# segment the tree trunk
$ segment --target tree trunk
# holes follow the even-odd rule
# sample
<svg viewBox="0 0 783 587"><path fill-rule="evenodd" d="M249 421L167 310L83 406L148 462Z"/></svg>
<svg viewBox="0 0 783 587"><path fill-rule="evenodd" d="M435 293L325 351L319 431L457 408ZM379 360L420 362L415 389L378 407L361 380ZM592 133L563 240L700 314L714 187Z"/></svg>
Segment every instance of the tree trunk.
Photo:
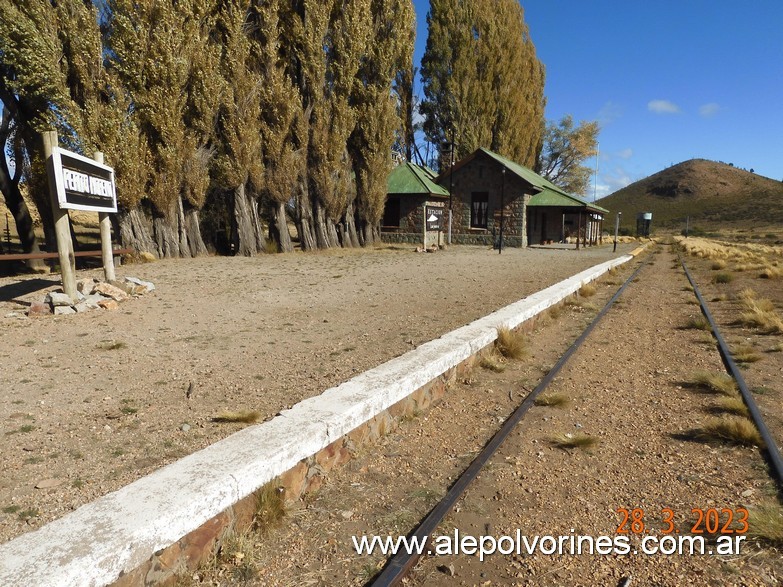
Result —
<svg viewBox="0 0 783 587"><path fill-rule="evenodd" d="M178 238L178 231L176 226L173 226L171 221L162 215L156 215L153 219L153 226L154 238L157 248L157 253L159 258L175 258L179 256L180 250Z"/></svg>
<svg viewBox="0 0 783 587"><path fill-rule="evenodd" d="M175 229L177 234L179 247L179 256L186 258L191 257L191 252L185 228L185 220L183 200L181 196L178 196L176 203L176 223L171 229Z"/></svg>
<svg viewBox="0 0 783 587"><path fill-rule="evenodd" d="M270 235L278 244L278 250L281 252L293 252L293 247L288 229L286 212L285 207L285 203L281 202L276 202L274 210L274 221L270 225Z"/></svg>
<svg viewBox="0 0 783 587"><path fill-rule="evenodd" d="M349 246L356 247L360 247L361 245L357 231L355 221L355 213L353 201L348 204L348 206L345 215L345 226L347 231Z"/></svg>
<svg viewBox="0 0 783 587"><path fill-rule="evenodd" d="M20 243L25 253L36 253L40 252L39 244L34 232L34 225L28 208L17 183L13 182L7 173L5 157L2 157L3 161L0 165L0 189L3 193L6 205L13 217ZM30 269L38 271L46 269L43 259L27 260L27 265Z"/></svg>
<svg viewBox="0 0 783 587"><path fill-rule="evenodd" d="M258 251L256 236L256 230L254 227L254 220L251 208L252 204L248 200L244 183L238 186L234 191L233 206L234 211L233 218L235 226L235 246L236 254L244 256L254 256Z"/></svg>
<svg viewBox="0 0 783 587"><path fill-rule="evenodd" d="M187 240L190 244L190 251L193 256L199 256L208 254L208 250L203 240L200 230L199 210L191 205L187 201L184 204L184 230L186 234Z"/></svg>
<svg viewBox="0 0 783 587"><path fill-rule="evenodd" d="M120 208L117 215L118 219L120 239L123 247L128 248L132 248L138 252L146 252L153 254L157 248L151 235L149 223L140 205L138 205L130 210Z"/></svg>
<svg viewBox="0 0 783 587"><path fill-rule="evenodd" d="M256 250L259 252L266 252L266 240L263 229L263 224L260 215L258 202L256 198L251 196L248 200L254 232Z"/></svg>
<svg viewBox="0 0 783 587"><path fill-rule="evenodd" d="M308 191L306 186L303 182L300 186L299 194L296 200L297 210L297 219L296 223L301 249L304 251L316 250L317 246L316 235L314 229L313 212Z"/></svg>

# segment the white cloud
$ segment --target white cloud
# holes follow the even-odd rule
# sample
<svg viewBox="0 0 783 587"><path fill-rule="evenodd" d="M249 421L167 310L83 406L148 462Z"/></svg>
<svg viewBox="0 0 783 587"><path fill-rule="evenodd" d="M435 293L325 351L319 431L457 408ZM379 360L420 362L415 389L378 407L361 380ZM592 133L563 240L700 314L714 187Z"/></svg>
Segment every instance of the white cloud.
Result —
<svg viewBox="0 0 783 587"><path fill-rule="evenodd" d="M617 153L617 156L622 159L630 159L633 155L633 151L631 148L627 148L622 150Z"/></svg>
<svg viewBox="0 0 783 587"><path fill-rule="evenodd" d="M707 118L712 117L722 110L721 106L716 103L712 102L703 105L699 107L699 112L700 116Z"/></svg>
<svg viewBox="0 0 783 587"><path fill-rule="evenodd" d="M680 107L670 101L666 100L653 100L648 103L648 110L657 114L675 114L681 112Z"/></svg>

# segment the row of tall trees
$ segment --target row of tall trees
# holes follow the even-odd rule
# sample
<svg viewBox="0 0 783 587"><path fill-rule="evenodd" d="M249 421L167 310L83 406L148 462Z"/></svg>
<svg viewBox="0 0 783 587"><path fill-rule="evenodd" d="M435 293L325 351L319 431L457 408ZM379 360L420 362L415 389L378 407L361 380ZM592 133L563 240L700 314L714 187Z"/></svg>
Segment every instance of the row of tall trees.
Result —
<svg viewBox="0 0 783 587"><path fill-rule="evenodd" d="M410 158L415 141L413 82L414 13L411 0L62 0L0 0L0 140L6 156L0 158L0 188L13 215L24 247L30 252L37 248L32 222L19 186L25 183L41 216L47 243L55 243L41 159L40 132L56 127L65 146L88 155L99 149L115 169L120 210L115 220L123 245L163 257L199 255L221 242L216 235L231 235L233 250L247 256L269 248L270 238L281 252L293 250L287 223L293 219L302 249L368 245L377 239L394 149ZM590 175L580 164L594 149L598 127L593 123L544 123L544 74L518 0L430 0L429 34L421 69L424 97L419 107L426 139L438 148L443 165L453 145L457 160L483 146L536 170L577 194Z"/></svg>
<svg viewBox="0 0 783 587"><path fill-rule="evenodd" d="M0 0L0 99L3 108L0 136L7 157L0 157L0 188L12 212L26 250L35 250L35 237L20 187L24 181L42 217L48 243L54 242L42 178L40 132L55 127L66 147L89 154L98 149L115 169L120 207L116 222L124 245L166 256L194 256L207 250L202 234L230 224L236 251L247 256L265 249L270 233L280 251L292 250L286 221L293 217L303 249L364 245L374 241L382 214L393 143L403 134L398 83L412 68L414 14L411 0L163 0L152 2L129 0L29 0Z"/></svg>

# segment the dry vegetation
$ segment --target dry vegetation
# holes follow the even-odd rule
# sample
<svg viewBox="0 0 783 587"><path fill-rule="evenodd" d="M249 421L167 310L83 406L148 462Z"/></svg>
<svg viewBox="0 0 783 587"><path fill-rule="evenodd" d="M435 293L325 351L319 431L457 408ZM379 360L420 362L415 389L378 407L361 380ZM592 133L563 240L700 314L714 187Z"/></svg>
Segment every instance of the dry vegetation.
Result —
<svg viewBox="0 0 783 587"><path fill-rule="evenodd" d="M753 422L747 418L734 416L721 416L723 417L708 419L699 432L698 437L703 440L712 440L728 442L734 444L746 446L753 446L760 447L764 445L761 437Z"/></svg>
<svg viewBox="0 0 783 587"><path fill-rule="evenodd" d="M497 351L505 358L514 359L520 359L525 357L527 353L526 343L523 335L519 332L510 330L507 328L499 328L497 338L495 343Z"/></svg>

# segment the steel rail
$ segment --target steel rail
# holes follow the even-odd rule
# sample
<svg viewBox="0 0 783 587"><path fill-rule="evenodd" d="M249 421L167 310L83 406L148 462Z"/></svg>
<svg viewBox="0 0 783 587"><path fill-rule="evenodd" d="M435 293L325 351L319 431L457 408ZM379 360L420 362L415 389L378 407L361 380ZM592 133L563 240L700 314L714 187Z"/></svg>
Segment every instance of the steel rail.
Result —
<svg viewBox="0 0 783 587"><path fill-rule="evenodd" d="M416 537L421 543L429 538L485 464L490 459L535 402L537 396L546 389L562 368L581 345L627 287L647 263L643 263L630 276L540 382L503 424L478 455L456 480L444 497L430 512L413 532L407 536ZM384 587L396 585L407 575L424 553L408 553L405 549L401 549L388 561L381 572L371 584L374 587Z"/></svg>
<svg viewBox="0 0 783 587"><path fill-rule="evenodd" d="M783 459L777 444L766 425L762 415L739 369L732 356L730 351L721 334L715 321L708 308L704 299L699 290L695 281L687 267L685 261L681 259L681 264L699 302L702 312L712 328L712 333L717 342L724 365L728 371L736 381L743 399L765 445L765 450L778 484L779 490L783 496Z"/></svg>

